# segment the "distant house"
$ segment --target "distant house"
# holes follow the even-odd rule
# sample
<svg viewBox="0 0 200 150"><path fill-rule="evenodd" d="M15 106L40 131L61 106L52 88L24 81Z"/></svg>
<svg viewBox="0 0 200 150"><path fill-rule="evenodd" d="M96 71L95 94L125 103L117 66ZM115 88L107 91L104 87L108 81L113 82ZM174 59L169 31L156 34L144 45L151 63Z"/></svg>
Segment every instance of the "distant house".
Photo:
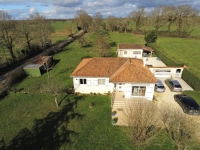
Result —
<svg viewBox="0 0 200 150"><path fill-rule="evenodd" d="M118 57L136 58L150 57L152 56L153 50L149 47L144 46L140 44L119 44L118 47Z"/></svg>
<svg viewBox="0 0 200 150"><path fill-rule="evenodd" d="M73 81L75 92L84 93L88 94L91 93L106 93L115 91L119 91L124 93L124 98L139 97L143 97L152 100L153 98L155 82L156 83L158 82L151 72L148 67L143 64L143 59L127 58L87 58L82 60L76 68L71 75Z"/></svg>

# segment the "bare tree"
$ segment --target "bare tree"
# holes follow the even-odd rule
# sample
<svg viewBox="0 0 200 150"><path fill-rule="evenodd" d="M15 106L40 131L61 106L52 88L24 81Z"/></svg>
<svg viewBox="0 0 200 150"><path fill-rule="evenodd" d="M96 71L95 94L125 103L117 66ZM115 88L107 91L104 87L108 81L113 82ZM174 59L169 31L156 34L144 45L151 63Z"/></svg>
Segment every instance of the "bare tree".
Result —
<svg viewBox="0 0 200 150"><path fill-rule="evenodd" d="M177 108L172 107L174 106L169 105L165 105L165 108L163 105L160 110L161 114L162 117L161 117L166 131L168 134L170 138L177 146L179 150L187 150L188 147L191 146L191 141L196 139L195 133L197 132L198 122L197 124L197 119L191 116L187 115L182 112Z"/></svg>
<svg viewBox="0 0 200 150"><path fill-rule="evenodd" d="M101 57L107 53L108 53L109 48L110 50L110 45L108 44L109 34L109 33L103 30L100 31L95 33L97 34L95 42L96 52L98 53L99 57Z"/></svg>
<svg viewBox="0 0 200 150"><path fill-rule="evenodd" d="M30 53L31 50L31 41L32 41L34 37L33 36L33 28L32 24L30 20L20 20L19 22L18 20L17 29L18 36L19 38L21 37L26 44L27 47Z"/></svg>
<svg viewBox="0 0 200 150"><path fill-rule="evenodd" d="M168 27L167 31L170 32L171 26L176 20L176 7L174 6L163 6L163 11L164 19L167 24L167 29Z"/></svg>
<svg viewBox="0 0 200 150"><path fill-rule="evenodd" d="M47 80L46 84L45 81L42 85L42 90L46 92L49 92L54 98L54 100L58 109L59 109L59 104L58 106L57 98L62 90L62 88L59 82L58 82L52 78L50 78L49 69L50 71L53 67L53 64L48 61L51 59L44 59L43 62L44 62L43 66L44 68L47 72Z"/></svg>
<svg viewBox="0 0 200 150"><path fill-rule="evenodd" d="M78 10L75 18L75 21L77 25L77 27L80 26L84 32L88 32L88 30L91 25L92 21L92 17L89 15L88 14L85 10L79 10L79 12Z"/></svg>
<svg viewBox="0 0 200 150"><path fill-rule="evenodd" d="M46 42L51 41L51 35L54 31L54 29L51 25L51 22L47 20L46 19L46 18L38 13L36 13L31 15L30 16L30 17L32 24L34 27L33 32L34 30L34 39L38 42L39 42L42 49L46 49Z"/></svg>
<svg viewBox="0 0 200 150"><path fill-rule="evenodd" d="M93 31L103 30L102 29L102 25L103 17L100 12L98 12L94 15L93 20Z"/></svg>
<svg viewBox="0 0 200 150"><path fill-rule="evenodd" d="M113 32L115 30L117 22L116 18L113 16L108 16L107 19L106 25L106 29Z"/></svg>
<svg viewBox="0 0 200 150"><path fill-rule="evenodd" d="M176 24L178 36L182 36L182 34L186 33L187 35L185 36L189 36L194 29L194 26L196 22L196 19L198 15L199 11L193 7L189 5L181 5L177 7L176 16Z"/></svg>
<svg viewBox="0 0 200 150"><path fill-rule="evenodd" d="M160 131L161 127L161 123L162 123L160 119L160 115L156 105L152 102L146 99L138 98L139 99L135 99L131 102L128 105L124 111L124 116L125 121L127 124L128 128L127 133L130 137L132 141L132 142L136 142L139 144L145 143L148 139L154 136L155 136L156 133Z"/></svg>
<svg viewBox="0 0 200 150"><path fill-rule="evenodd" d="M124 18L126 19L123 18L119 20L118 27L119 32L125 32L126 34L128 26L129 24L129 20L130 22L129 18Z"/></svg>
<svg viewBox="0 0 200 150"><path fill-rule="evenodd" d="M145 8L143 7L142 7L138 8L138 9L133 11L129 14L130 18L132 18L135 23L135 27L137 32L143 25L144 27L145 15Z"/></svg>
<svg viewBox="0 0 200 150"><path fill-rule="evenodd" d="M0 10L0 37L2 41L2 43L6 46L9 51L10 55L12 59L12 61L16 61L16 58L14 54L13 49L14 46L13 41L15 40L16 26L16 21L12 20L11 21L11 17L6 11Z"/></svg>
<svg viewBox="0 0 200 150"><path fill-rule="evenodd" d="M87 42L84 36L82 36L78 38L78 41L82 48L83 46L84 48L85 44L87 44Z"/></svg>
<svg viewBox="0 0 200 150"><path fill-rule="evenodd" d="M156 7L153 9L152 10L150 13L150 15L152 19L153 26L157 32L160 28L161 27L164 25L164 19L163 10L163 6L158 6L160 7Z"/></svg>

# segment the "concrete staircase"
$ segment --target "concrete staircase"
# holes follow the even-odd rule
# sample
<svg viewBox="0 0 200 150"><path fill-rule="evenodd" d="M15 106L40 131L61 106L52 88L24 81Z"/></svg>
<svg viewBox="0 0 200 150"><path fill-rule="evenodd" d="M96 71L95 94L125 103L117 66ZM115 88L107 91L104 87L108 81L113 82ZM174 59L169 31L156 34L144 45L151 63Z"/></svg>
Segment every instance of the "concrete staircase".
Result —
<svg viewBox="0 0 200 150"><path fill-rule="evenodd" d="M113 106L113 108L121 108L125 107L125 101L123 100L118 100L116 101L115 99Z"/></svg>

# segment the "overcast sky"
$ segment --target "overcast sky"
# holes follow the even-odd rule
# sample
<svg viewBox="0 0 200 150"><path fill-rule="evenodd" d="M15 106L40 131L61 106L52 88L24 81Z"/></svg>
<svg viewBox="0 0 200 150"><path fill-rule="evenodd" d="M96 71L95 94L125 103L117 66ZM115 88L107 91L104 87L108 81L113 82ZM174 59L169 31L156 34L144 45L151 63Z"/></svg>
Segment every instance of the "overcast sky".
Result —
<svg viewBox="0 0 200 150"><path fill-rule="evenodd" d="M99 12L105 17L112 15L116 17L125 17L132 11L142 6L149 10L154 7L161 5L174 5L174 6L187 4L191 5L199 10L200 10L200 0L0 0L0 9L7 11L13 18L18 19L24 19L26 18L32 13L38 12L48 18L60 18L64 19L73 18L78 10L86 10L88 14L92 16L96 13Z"/></svg>

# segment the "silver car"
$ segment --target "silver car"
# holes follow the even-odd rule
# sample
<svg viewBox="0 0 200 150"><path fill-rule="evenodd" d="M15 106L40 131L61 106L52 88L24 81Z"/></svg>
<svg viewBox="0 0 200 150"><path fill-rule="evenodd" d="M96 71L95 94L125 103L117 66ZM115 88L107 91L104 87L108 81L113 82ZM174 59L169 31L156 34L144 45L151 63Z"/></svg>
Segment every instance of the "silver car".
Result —
<svg viewBox="0 0 200 150"><path fill-rule="evenodd" d="M178 81L176 80L167 79L166 81L165 79L165 82L170 89L172 91L177 92L181 92L182 91L182 87Z"/></svg>
<svg viewBox="0 0 200 150"><path fill-rule="evenodd" d="M155 84L155 91L160 92L165 92L165 87L161 80L160 81L159 79L157 84Z"/></svg>

